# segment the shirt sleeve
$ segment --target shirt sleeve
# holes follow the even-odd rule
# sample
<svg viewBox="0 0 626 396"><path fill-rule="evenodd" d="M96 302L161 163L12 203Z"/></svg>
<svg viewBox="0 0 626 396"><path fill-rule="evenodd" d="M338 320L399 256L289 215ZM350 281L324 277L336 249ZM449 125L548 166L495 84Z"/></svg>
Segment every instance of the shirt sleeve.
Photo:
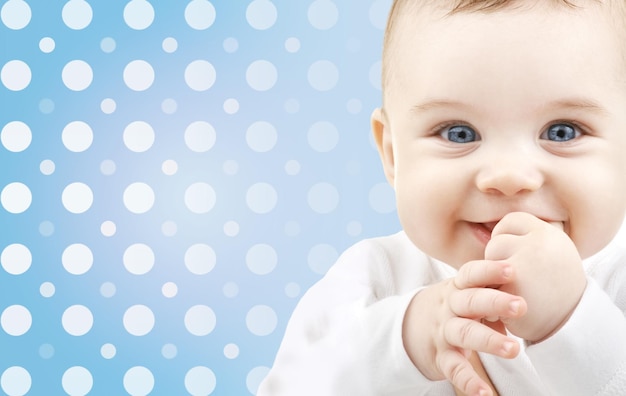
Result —
<svg viewBox="0 0 626 396"><path fill-rule="evenodd" d="M544 341L529 346L526 351L539 375L552 394L579 396L599 395L606 396L620 394L626 389L626 320L624 314L594 280L588 278L588 285L576 309L565 325L556 333Z"/></svg>
<svg viewBox="0 0 626 396"><path fill-rule="evenodd" d="M405 311L419 287L402 294L393 294L393 279L399 275L389 268L388 258L384 250L372 243L365 241L347 250L324 278L310 289L298 304L291 318L273 367L258 389L258 396L307 395L397 395L410 393L418 395L433 392L437 394L448 394L451 387L447 382L427 380L412 363L404 348L402 338L402 327Z"/></svg>

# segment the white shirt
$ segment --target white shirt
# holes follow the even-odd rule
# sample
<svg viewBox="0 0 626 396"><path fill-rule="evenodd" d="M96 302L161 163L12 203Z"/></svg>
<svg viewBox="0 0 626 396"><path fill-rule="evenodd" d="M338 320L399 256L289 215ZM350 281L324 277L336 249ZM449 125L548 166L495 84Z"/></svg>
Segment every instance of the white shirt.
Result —
<svg viewBox="0 0 626 396"><path fill-rule="evenodd" d="M409 359L402 342L402 322L409 303L417 292L427 286L455 275L457 270L427 256L413 245L404 232L393 235L361 241L345 251L328 273L304 295L292 315L273 367L259 388L257 396L310 395L327 396L410 395L454 395L453 387L446 381L431 381L425 378ZM491 380L501 396L556 395L579 396L602 395L626 395L626 226L623 225L617 236L602 250L583 262L588 278L588 285L579 304L568 321L559 331L543 342L526 347L521 339L521 353L514 359L509 360L481 353L480 358Z"/></svg>

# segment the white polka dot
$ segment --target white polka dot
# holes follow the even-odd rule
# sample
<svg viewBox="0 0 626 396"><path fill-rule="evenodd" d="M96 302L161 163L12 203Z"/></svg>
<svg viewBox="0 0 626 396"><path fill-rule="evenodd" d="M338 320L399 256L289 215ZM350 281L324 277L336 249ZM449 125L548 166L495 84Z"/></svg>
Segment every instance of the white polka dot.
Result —
<svg viewBox="0 0 626 396"><path fill-rule="evenodd" d="M87 89L91 84L93 80L93 72L89 64L82 60L73 60L66 64L62 71L62 78L63 82L67 88L73 91L82 91Z"/></svg>
<svg viewBox="0 0 626 396"><path fill-rule="evenodd" d="M131 0L124 8L123 16L126 23L131 29L138 30L143 30L149 27L153 23L155 15L154 9L148 1L144 0Z"/></svg>
<svg viewBox="0 0 626 396"><path fill-rule="evenodd" d="M110 237L114 235L115 235L116 231L117 228L115 223L111 221L106 221L102 223L100 229L103 236Z"/></svg>
<svg viewBox="0 0 626 396"><path fill-rule="evenodd" d="M100 289L100 293L103 297L108 298L109 298L113 297L116 293L116 287L113 283L109 282L105 282L101 285Z"/></svg>
<svg viewBox="0 0 626 396"><path fill-rule="evenodd" d="M240 351L238 345L231 343L226 345L225 346L223 351L225 357L232 360L238 357Z"/></svg>
<svg viewBox="0 0 626 396"><path fill-rule="evenodd" d="M176 161L174 160L167 160L162 163L162 168L161 166L162 172L166 175L171 176L176 174L178 170L178 165Z"/></svg>
<svg viewBox="0 0 626 396"><path fill-rule="evenodd" d="M382 65L383 64L379 61L372 65L369 71L369 79L370 83L374 88L378 90L382 90L381 81Z"/></svg>
<svg viewBox="0 0 626 396"><path fill-rule="evenodd" d="M246 202L249 209L258 214L265 214L271 212L276 207L278 198L277 193L273 186L267 183L256 183L247 190L246 197Z"/></svg>
<svg viewBox="0 0 626 396"><path fill-rule="evenodd" d="M177 102L173 99L170 98L166 99L162 102L161 108L164 114L171 114L169 115L176 113L178 106Z"/></svg>
<svg viewBox="0 0 626 396"><path fill-rule="evenodd" d="M216 386L216 377L212 370L203 366L195 366L186 373L184 381L186 390L193 396L203 396L210 395L214 390Z"/></svg>
<svg viewBox="0 0 626 396"><path fill-rule="evenodd" d="M190 124L186 129L184 135L184 139L187 146L192 151L200 153L209 151L214 146L216 139L216 132L212 125L204 121L197 121Z"/></svg>
<svg viewBox="0 0 626 396"><path fill-rule="evenodd" d="M239 110L240 106L238 101L236 99L230 98L225 101L223 106L225 113L230 114L236 114Z"/></svg>
<svg viewBox="0 0 626 396"><path fill-rule="evenodd" d="M328 270L337 260L339 256L338 252L333 246L326 244L319 244L312 247L309 252L307 259L308 264L312 271L323 276Z"/></svg>
<svg viewBox="0 0 626 396"><path fill-rule="evenodd" d="M72 244L65 249L62 255L62 264L66 271L74 275L80 275L89 271L92 266L94 257L92 251L85 244Z"/></svg>
<svg viewBox="0 0 626 396"><path fill-rule="evenodd" d="M109 37L106 37L101 40L100 45L101 50L105 53L111 53L115 51L116 47L116 42L113 38Z"/></svg>
<svg viewBox="0 0 626 396"><path fill-rule="evenodd" d="M288 236L293 237L299 234L301 229L299 224L297 222L293 221L289 221L285 223L285 228L284 226L285 234Z"/></svg>
<svg viewBox="0 0 626 396"><path fill-rule="evenodd" d="M44 114L50 114L54 111L55 107L55 104L51 99L45 98L39 102L39 110Z"/></svg>
<svg viewBox="0 0 626 396"><path fill-rule="evenodd" d="M0 201L5 210L11 213L16 214L23 213L30 207L32 200L32 195L30 189L25 185L18 182L14 182L5 186L0 194Z"/></svg>
<svg viewBox="0 0 626 396"><path fill-rule="evenodd" d="M329 122L323 121L314 123L310 128L307 135L308 143L315 151L322 152L327 152L333 150L337 145L339 138L339 133L335 125Z"/></svg>
<svg viewBox="0 0 626 396"><path fill-rule="evenodd" d="M12 91L20 91L26 88L31 83L32 74L29 66L25 62L18 60L12 60L5 64L0 71L0 79L6 88Z"/></svg>
<svg viewBox="0 0 626 396"><path fill-rule="evenodd" d="M123 255L123 262L127 271L135 275L143 275L149 272L153 268L155 261L155 256L153 250L148 246L142 243L138 243L130 246L126 249Z"/></svg>
<svg viewBox="0 0 626 396"><path fill-rule="evenodd" d="M239 293L239 288L237 284L233 282L228 282L223 286L223 290L222 290L225 297L230 298L235 298Z"/></svg>
<svg viewBox="0 0 626 396"><path fill-rule="evenodd" d="M214 84L217 78L216 71L212 64L205 60L197 60L190 63L185 70L184 76L186 84L194 91L205 91L211 88Z"/></svg>
<svg viewBox="0 0 626 396"><path fill-rule="evenodd" d="M339 13L336 5L331 0L316 0L309 6L307 15L310 24L315 28L321 30L328 30L337 24Z"/></svg>
<svg viewBox="0 0 626 396"><path fill-rule="evenodd" d="M126 208L131 212L137 214L142 214L147 212L152 209L155 201L155 194L151 187L144 183L139 182L129 185L125 190L123 196L123 201Z"/></svg>
<svg viewBox="0 0 626 396"><path fill-rule="evenodd" d="M91 128L87 123L80 121L75 121L66 125L62 132L62 140L64 145L69 151L76 152L82 152L88 149L91 145L93 141L93 132Z"/></svg>
<svg viewBox="0 0 626 396"><path fill-rule="evenodd" d="M89 210L93 203L93 194L91 189L84 183L77 182L69 185L63 190L62 197L62 202L65 208L70 212L76 214L80 214Z"/></svg>
<svg viewBox="0 0 626 396"><path fill-rule="evenodd" d="M298 100L291 98L286 101L284 107L286 112L290 114L294 114L298 112L300 108L300 104L299 104Z"/></svg>
<svg viewBox="0 0 626 396"><path fill-rule="evenodd" d="M295 160L290 160L286 162L285 167L285 171L288 175L293 176L298 175L301 169L301 166L299 162Z"/></svg>
<svg viewBox="0 0 626 396"><path fill-rule="evenodd" d="M339 193L336 188L336 187L328 183L322 182L311 187L308 193L307 201L312 210L317 213L324 214L330 213L336 209L339 203Z"/></svg>
<svg viewBox="0 0 626 396"><path fill-rule="evenodd" d="M177 234L178 228L177 224L173 221L167 221L162 224L161 229L163 235L169 237L175 236Z"/></svg>
<svg viewBox="0 0 626 396"><path fill-rule="evenodd" d="M247 130L246 135L246 140L248 145L253 151L260 152L266 152L272 150L276 144L278 134L275 127L270 123L263 121L254 122Z"/></svg>
<svg viewBox="0 0 626 396"><path fill-rule="evenodd" d="M205 244L195 244L188 248L184 257L184 261L187 268L191 273L198 275L203 275L212 271L216 264L216 255L214 250L209 246Z"/></svg>
<svg viewBox="0 0 626 396"><path fill-rule="evenodd" d="M167 53L174 53L178 48L178 43L176 39L172 37L168 37L163 40L162 45L162 49Z"/></svg>
<svg viewBox="0 0 626 396"><path fill-rule="evenodd" d="M380 30L384 30L386 26L387 21L387 17L391 8L392 0L374 0L370 7L369 12L369 18L372 25L376 28Z"/></svg>
<svg viewBox="0 0 626 396"><path fill-rule="evenodd" d="M106 160L102 161L100 166L100 170L103 175L107 175L109 176L114 174L116 170L116 165L114 161L110 160Z"/></svg>
<svg viewBox="0 0 626 396"><path fill-rule="evenodd" d="M47 298L54 296L56 289L53 283L49 282L45 282L40 285L40 289L39 290L42 297Z"/></svg>
<svg viewBox="0 0 626 396"><path fill-rule="evenodd" d="M346 228L348 236L349 235L355 237L361 234L362 232L362 226L360 222L356 221L352 221L347 224L347 228Z"/></svg>
<svg viewBox="0 0 626 396"><path fill-rule="evenodd" d="M54 225L52 222L48 221L44 221L40 223L39 227L39 231L42 236L47 236L45 237L51 236L54 232Z"/></svg>
<svg viewBox="0 0 626 396"><path fill-rule="evenodd" d="M135 366L128 370L123 377L123 381L124 389L132 396L146 396L152 392L155 381L154 376L150 370L142 366Z"/></svg>
<svg viewBox="0 0 626 396"><path fill-rule="evenodd" d="M230 37L224 40L223 45L225 52L229 53L233 53L237 51L239 46L239 45L238 41L234 38Z"/></svg>
<svg viewBox="0 0 626 396"><path fill-rule="evenodd" d="M66 26L74 30L81 30L87 27L91 23L93 16L93 12L91 6L85 0L69 0L62 9L62 19Z"/></svg>
<svg viewBox="0 0 626 396"><path fill-rule="evenodd" d="M314 63L309 67L308 74L308 81L312 88L318 91L328 91L333 89L337 85L339 78L339 73L337 67L331 62L327 60L322 60Z"/></svg>
<svg viewBox="0 0 626 396"><path fill-rule="evenodd" d="M0 317L0 324L6 333L12 336L20 336L28 332L31 327L32 321L32 317L30 311L25 307L21 305L12 305L5 308Z"/></svg>
<svg viewBox="0 0 626 396"><path fill-rule="evenodd" d="M117 351L115 346L113 344L107 343L103 344L100 350L101 356L106 359L111 359L115 357Z"/></svg>
<svg viewBox="0 0 626 396"><path fill-rule="evenodd" d="M198 214L202 214L207 213L212 210L216 203L216 194L214 189L207 183L198 182L193 184L186 189L184 199L186 207L192 212Z"/></svg>
<svg viewBox="0 0 626 396"><path fill-rule="evenodd" d="M103 113L107 114L111 114L115 112L117 106L116 102L113 99L107 98L101 102L101 106L100 106Z"/></svg>
<svg viewBox="0 0 626 396"><path fill-rule="evenodd" d="M239 165L236 161L232 160L226 160L223 165L223 169L224 173L231 176L237 174L239 169Z"/></svg>
<svg viewBox="0 0 626 396"><path fill-rule="evenodd" d="M53 357L55 352L53 346L49 344L42 344L39 349L39 354L41 358L45 359L49 359Z"/></svg>
<svg viewBox="0 0 626 396"><path fill-rule="evenodd" d="M86 368L79 366L74 366L65 371L62 377L62 386L65 392L70 396L83 396L88 394L91 390L93 386L93 378L91 373Z"/></svg>
<svg viewBox="0 0 626 396"><path fill-rule="evenodd" d="M246 316L246 326L251 333L257 336L266 336L274 332L277 325L277 316L275 312L271 307L263 305L257 305L249 310Z"/></svg>
<svg viewBox="0 0 626 396"><path fill-rule="evenodd" d="M249 270L253 273L259 275L265 275L271 273L275 269L278 262L277 254L274 248L266 244L256 244L249 249L246 255L246 263Z"/></svg>
<svg viewBox="0 0 626 396"><path fill-rule="evenodd" d="M263 381L270 371L268 367L260 366L252 369L248 374L246 378L246 385L248 390L252 395L256 395L259 385Z"/></svg>
<svg viewBox="0 0 626 396"><path fill-rule="evenodd" d="M392 213L396 208L395 196L395 192L389 183L383 182L378 184L377 184L370 189L369 196L369 203L372 208L375 211L382 214Z"/></svg>
<svg viewBox="0 0 626 396"><path fill-rule="evenodd" d="M44 53L50 53L54 51L56 45L54 39L53 39L49 37L45 37L40 40L39 45L40 50Z"/></svg>
<svg viewBox="0 0 626 396"><path fill-rule="evenodd" d="M24 28L31 22L32 12L30 7L26 1L18 0L9 0L4 3L0 12L0 16L5 26L10 29L15 30L19 30Z"/></svg>
<svg viewBox="0 0 626 396"><path fill-rule="evenodd" d="M285 42L285 48L288 52L293 53L295 53L299 51L301 46L300 40L296 38L292 37L289 37Z"/></svg>
<svg viewBox="0 0 626 396"><path fill-rule="evenodd" d="M301 292L301 288L297 283L291 282L292 283L288 283L285 287L285 295L290 298L295 298L299 296Z"/></svg>
<svg viewBox="0 0 626 396"><path fill-rule="evenodd" d="M44 114L50 114L54 112L55 106L55 102L48 98L44 98L40 100L38 107L41 113Z"/></svg>
<svg viewBox="0 0 626 396"><path fill-rule="evenodd" d="M210 334L214 329L216 325L216 317L214 312L210 307L203 305L196 305L187 310L184 319L185 328L193 335L198 336L204 336Z"/></svg>
<svg viewBox="0 0 626 396"><path fill-rule="evenodd" d="M229 221L225 223L223 228L225 236L234 237L238 235L240 230L240 227L238 223L234 221Z"/></svg>
<svg viewBox="0 0 626 396"><path fill-rule="evenodd" d="M362 104L360 100L356 99L350 99L347 103L346 107L348 112L351 114L358 114L361 112L362 108Z"/></svg>
<svg viewBox="0 0 626 396"><path fill-rule="evenodd" d="M123 79L128 88L134 91L144 91L150 88L154 82L155 78L154 68L149 63L144 60L135 60L129 63L128 63L123 72Z"/></svg>
<svg viewBox="0 0 626 396"><path fill-rule="evenodd" d="M162 347L161 352L162 356L167 359L172 359L176 357L177 353L177 347L173 344L166 344Z"/></svg>
<svg viewBox="0 0 626 396"><path fill-rule="evenodd" d="M67 308L62 315L62 326L67 333L73 336L81 336L87 334L91 329L93 325L93 316L90 310L86 307L82 305L74 305Z"/></svg>
<svg viewBox="0 0 626 396"><path fill-rule="evenodd" d="M17 366L13 366L6 369L2 374L0 378L0 385L3 391L9 396L24 396L29 392L32 384L32 379L30 373L22 367ZM12 0L5 4L16 2L16 0Z"/></svg>
<svg viewBox="0 0 626 396"><path fill-rule="evenodd" d="M167 298L172 298L176 296L178 292L178 286L173 282L166 282L162 287L161 291L162 291L163 296Z"/></svg>
<svg viewBox="0 0 626 396"><path fill-rule="evenodd" d="M248 84L253 90L260 91L266 91L272 88L276 84L278 77L278 72L275 66L271 62L264 60L258 60L251 63L248 67L246 73L246 80Z"/></svg>
<svg viewBox="0 0 626 396"><path fill-rule="evenodd" d="M7 273L14 275L20 275L26 272L30 267L32 263L32 255L29 249L25 246L21 244L11 244L4 248L1 254L0 259L2 266Z"/></svg>
<svg viewBox="0 0 626 396"><path fill-rule="evenodd" d="M186 6L184 15L187 23L190 27L196 30L205 30L212 26L216 18L216 11L212 3L206 0L193 0Z"/></svg>
<svg viewBox="0 0 626 396"><path fill-rule="evenodd" d="M53 161L49 160L43 160L40 164L40 172L44 175L48 175L46 176L53 174L55 170L55 164Z"/></svg>
<svg viewBox="0 0 626 396"><path fill-rule="evenodd" d="M151 309L144 305L134 305L127 309L123 316L123 323L124 327L129 334L136 336L143 336L149 333L153 329L155 322L155 318Z"/></svg>
<svg viewBox="0 0 626 396"><path fill-rule="evenodd" d="M275 23L277 19L277 10L274 4L268 0L253 0L248 6L246 10L246 19L251 27L258 30L265 30L271 28Z"/></svg>

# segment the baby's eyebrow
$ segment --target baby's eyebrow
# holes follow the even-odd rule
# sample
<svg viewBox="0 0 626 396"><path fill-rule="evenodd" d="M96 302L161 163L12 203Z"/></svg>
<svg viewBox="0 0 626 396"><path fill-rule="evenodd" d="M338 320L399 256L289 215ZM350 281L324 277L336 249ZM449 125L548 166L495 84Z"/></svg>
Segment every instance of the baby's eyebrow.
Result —
<svg viewBox="0 0 626 396"><path fill-rule="evenodd" d="M584 111L604 115L608 113L607 109L602 106L597 102L591 99L574 97L572 98L558 99L541 106L542 109L551 111L560 110L565 110ZM471 109L475 107L471 104L453 100L443 99L432 99L416 105L411 108L411 113L417 114L441 108Z"/></svg>
<svg viewBox="0 0 626 396"><path fill-rule="evenodd" d="M549 109L562 110L575 110L580 111L582 110L603 115L609 113L606 109L596 102L590 99L582 98L573 98L569 99L564 99L555 101L548 104L547 107Z"/></svg>

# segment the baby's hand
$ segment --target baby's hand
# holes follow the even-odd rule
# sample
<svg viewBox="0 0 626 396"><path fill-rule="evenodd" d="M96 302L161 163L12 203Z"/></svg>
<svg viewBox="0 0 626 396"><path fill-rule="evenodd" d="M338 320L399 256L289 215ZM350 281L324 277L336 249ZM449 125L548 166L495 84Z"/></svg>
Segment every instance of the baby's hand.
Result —
<svg viewBox="0 0 626 396"><path fill-rule="evenodd" d="M484 352L507 358L514 358L519 352L519 344L512 338L505 335L504 327L498 318L512 319L521 317L526 311L526 305L523 299L493 288L515 281L516 275L513 266L503 262L482 260L467 263L462 266L457 276L426 288L416 295L409 306L404 320L403 337L405 348L412 361L425 377L431 380L440 380L447 379L466 395L492 395L490 387L475 371L468 359L472 351ZM488 318L495 322L487 326L478 320Z"/></svg>
<svg viewBox="0 0 626 396"><path fill-rule="evenodd" d="M486 260L502 260L515 267L516 279L500 287L501 290L524 298L528 305L528 313L522 317L512 318L503 320L508 330L512 333L527 340L535 342L543 340L558 330L567 320L580 300L586 286L586 279L581 259L573 242L563 231L563 226L559 223L547 223L528 213L517 212L508 214L497 224L492 233L492 237L486 248L485 255Z"/></svg>

